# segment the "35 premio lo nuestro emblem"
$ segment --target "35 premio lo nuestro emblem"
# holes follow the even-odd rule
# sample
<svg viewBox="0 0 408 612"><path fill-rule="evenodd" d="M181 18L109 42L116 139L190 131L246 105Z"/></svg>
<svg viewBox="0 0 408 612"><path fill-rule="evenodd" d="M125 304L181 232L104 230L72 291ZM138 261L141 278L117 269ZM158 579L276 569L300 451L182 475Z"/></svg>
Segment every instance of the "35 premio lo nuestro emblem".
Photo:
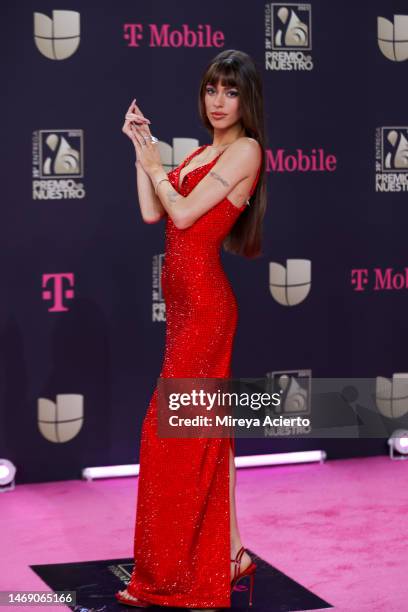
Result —
<svg viewBox="0 0 408 612"><path fill-rule="evenodd" d="M32 175L33 179L32 190L34 200L67 199L81 199L86 196L83 182L77 179L82 179L84 175L83 130L79 129L56 129L54 130L38 130L33 132L32 149Z"/></svg>

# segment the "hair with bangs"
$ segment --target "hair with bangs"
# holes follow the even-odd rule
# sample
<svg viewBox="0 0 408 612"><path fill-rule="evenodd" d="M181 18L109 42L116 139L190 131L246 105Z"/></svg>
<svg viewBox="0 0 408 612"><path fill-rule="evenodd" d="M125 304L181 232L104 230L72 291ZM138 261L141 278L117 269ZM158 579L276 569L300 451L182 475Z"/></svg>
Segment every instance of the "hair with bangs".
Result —
<svg viewBox="0 0 408 612"><path fill-rule="evenodd" d="M223 244L226 251L252 258L261 255L262 225L266 207L265 156L265 135L262 80L258 71L251 57L245 53L237 50L224 50L215 57L208 66L201 81L199 93L199 111L202 122L212 136L214 130L207 116L205 106L205 95L207 85L215 86L220 82L223 87L236 87L238 91L241 116L240 120L247 136L253 138L260 144L262 151L262 164L257 186L250 200L250 204L240 215Z"/></svg>

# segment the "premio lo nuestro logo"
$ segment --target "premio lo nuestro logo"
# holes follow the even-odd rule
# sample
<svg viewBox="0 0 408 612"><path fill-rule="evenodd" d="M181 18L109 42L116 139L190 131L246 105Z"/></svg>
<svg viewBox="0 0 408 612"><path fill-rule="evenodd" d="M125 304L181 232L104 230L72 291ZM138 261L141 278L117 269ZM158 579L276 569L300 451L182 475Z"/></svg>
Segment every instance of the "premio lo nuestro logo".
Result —
<svg viewBox="0 0 408 612"><path fill-rule="evenodd" d="M301 370L286 370L269 372L265 375L270 382L269 393L279 393L281 400L279 404L273 411L267 406L265 406L265 415L269 415L272 418L278 414L282 414L286 416L298 416L311 415L311 393L312 369L303 369ZM265 427L265 435L271 437L279 435L295 436L301 434L305 434L311 432L311 427L303 425L287 426L275 426L269 425Z"/></svg>
<svg viewBox="0 0 408 612"><path fill-rule="evenodd" d="M80 13L68 10L53 10L51 18L42 13L34 12L34 38L36 46L40 53L49 59L56 60L60 60L67 59L75 53L79 45L80 39Z"/></svg>
<svg viewBox="0 0 408 612"><path fill-rule="evenodd" d="M39 130L34 132L32 144L33 166L32 174L33 178L33 199L81 199L85 197L84 183L77 180L84 177L83 130L79 129L70 130L57 129L55 130Z"/></svg>
<svg viewBox="0 0 408 612"><path fill-rule="evenodd" d="M162 274L165 255L162 253L153 255L152 266L152 322L166 322L166 314L165 303L162 288Z"/></svg>
<svg viewBox="0 0 408 612"><path fill-rule="evenodd" d="M265 70L313 70L313 62L311 54L312 46L312 23L311 4L303 3L290 3L286 4L268 3L265 7Z"/></svg>
<svg viewBox="0 0 408 612"><path fill-rule="evenodd" d="M378 45L381 51L386 58L392 61L403 61L408 59L408 15L394 15L393 22L383 17L377 17L377 29Z"/></svg>
<svg viewBox="0 0 408 612"><path fill-rule="evenodd" d="M376 128L376 162L375 160L376 191L381 192L399 192L408 190L408 130L407 126L389 126Z"/></svg>
<svg viewBox="0 0 408 612"><path fill-rule="evenodd" d="M311 260L303 259L288 259L285 266L276 262L270 262L269 267L269 281L271 296L280 304L286 306L293 306L303 302L309 293L311 288Z"/></svg>

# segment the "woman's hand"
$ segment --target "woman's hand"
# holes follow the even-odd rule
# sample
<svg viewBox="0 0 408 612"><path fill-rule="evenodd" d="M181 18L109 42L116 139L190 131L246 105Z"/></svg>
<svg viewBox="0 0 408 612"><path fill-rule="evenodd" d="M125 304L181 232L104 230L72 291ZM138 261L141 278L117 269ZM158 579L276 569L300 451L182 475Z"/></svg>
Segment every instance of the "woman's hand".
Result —
<svg viewBox="0 0 408 612"><path fill-rule="evenodd" d="M150 175L152 172L162 168L162 164L157 146L157 143L153 143L151 139L152 135L149 128L150 121L146 119L140 109L134 101L131 106L131 110L126 115L127 119L130 120L130 130L132 134L132 140L135 146L137 157L137 163L141 165L145 172Z"/></svg>
<svg viewBox="0 0 408 612"><path fill-rule="evenodd" d="M153 143L151 139L152 136L149 127L150 121L143 114L140 109L136 104L136 100L134 98L126 114L125 121L122 130L132 141L135 147L137 159L136 163L142 166L143 170L149 175L153 172L162 169L162 164L159 152L157 148L157 143Z"/></svg>
<svg viewBox="0 0 408 612"><path fill-rule="evenodd" d="M133 128L134 125L146 125L151 122L146 118L145 118L136 105L136 99L134 99L130 105L127 111L122 129L122 132L126 134L130 139L134 145L136 151L136 137Z"/></svg>

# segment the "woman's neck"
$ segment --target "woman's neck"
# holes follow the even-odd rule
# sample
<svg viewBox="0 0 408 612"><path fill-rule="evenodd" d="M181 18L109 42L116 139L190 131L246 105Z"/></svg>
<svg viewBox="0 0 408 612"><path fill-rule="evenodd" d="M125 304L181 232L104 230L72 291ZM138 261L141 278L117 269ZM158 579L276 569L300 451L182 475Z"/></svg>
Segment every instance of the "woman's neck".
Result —
<svg viewBox="0 0 408 612"><path fill-rule="evenodd" d="M211 146L215 148L222 148L227 146L232 143L240 137L245 135L245 131L241 124L239 123L234 125L229 128L222 130L218 129L214 129L213 138L213 142Z"/></svg>

